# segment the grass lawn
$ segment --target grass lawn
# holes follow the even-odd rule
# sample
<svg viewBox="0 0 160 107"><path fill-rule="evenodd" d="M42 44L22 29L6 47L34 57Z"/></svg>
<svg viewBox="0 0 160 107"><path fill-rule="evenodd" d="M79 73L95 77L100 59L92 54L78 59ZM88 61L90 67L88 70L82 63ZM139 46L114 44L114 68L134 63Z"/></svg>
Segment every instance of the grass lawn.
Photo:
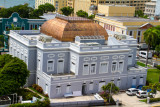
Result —
<svg viewBox="0 0 160 107"><path fill-rule="evenodd" d="M160 70L156 69L148 69L147 76L147 81L150 83L158 83L159 82Z"/></svg>
<svg viewBox="0 0 160 107"><path fill-rule="evenodd" d="M137 65L144 67L145 67L145 64L141 62L138 62L137 60ZM149 64L148 67L151 67Z"/></svg>

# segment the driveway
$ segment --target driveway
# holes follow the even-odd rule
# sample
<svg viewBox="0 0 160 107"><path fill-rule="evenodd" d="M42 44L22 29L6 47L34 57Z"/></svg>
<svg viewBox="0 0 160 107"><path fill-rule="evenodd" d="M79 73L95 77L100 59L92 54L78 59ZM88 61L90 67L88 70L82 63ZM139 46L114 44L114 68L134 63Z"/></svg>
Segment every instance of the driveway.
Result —
<svg viewBox="0 0 160 107"><path fill-rule="evenodd" d="M157 103L147 104L143 102L138 101L142 99L135 97L137 96L129 96L125 93L121 93L117 95L113 95L113 97L115 100L119 99L117 100L122 101L122 104L127 107L150 107L155 106L158 105L156 106L160 105L160 102ZM160 93L157 93L157 97L159 97Z"/></svg>

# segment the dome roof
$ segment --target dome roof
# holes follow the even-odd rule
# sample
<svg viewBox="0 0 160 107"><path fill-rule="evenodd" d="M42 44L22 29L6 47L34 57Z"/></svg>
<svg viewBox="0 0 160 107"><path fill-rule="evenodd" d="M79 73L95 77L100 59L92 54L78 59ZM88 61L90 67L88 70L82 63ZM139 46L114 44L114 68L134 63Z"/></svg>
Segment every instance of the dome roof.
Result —
<svg viewBox="0 0 160 107"><path fill-rule="evenodd" d="M43 33L49 36L51 36L56 39L61 41L66 42L70 41L70 42L74 41L76 36L96 36L101 35L99 36L104 36L106 40L108 39L108 35L105 29L101 26L88 19L77 17L57 17L54 19L52 19L45 22L41 27L41 33Z"/></svg>

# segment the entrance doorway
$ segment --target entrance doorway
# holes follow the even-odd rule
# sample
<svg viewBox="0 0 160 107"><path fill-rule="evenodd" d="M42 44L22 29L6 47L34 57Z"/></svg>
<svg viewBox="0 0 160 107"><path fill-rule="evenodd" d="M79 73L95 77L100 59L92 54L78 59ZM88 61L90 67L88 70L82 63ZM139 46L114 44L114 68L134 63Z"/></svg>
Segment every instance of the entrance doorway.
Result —
<svg viewBox="0 0 160 107"><path fill-rule="evenodd" d="M83 83L82 88L82 95L86 95L86 91L87 87L86 89L86 83Z"/></svg>

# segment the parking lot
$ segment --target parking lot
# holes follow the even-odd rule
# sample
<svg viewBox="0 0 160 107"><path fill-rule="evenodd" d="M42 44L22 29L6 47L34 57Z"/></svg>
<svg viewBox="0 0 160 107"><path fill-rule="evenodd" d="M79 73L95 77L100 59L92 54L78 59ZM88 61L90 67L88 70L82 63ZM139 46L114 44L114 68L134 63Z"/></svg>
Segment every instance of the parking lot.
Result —
<svg viewBox="0 0 160 107"><path fill-rule="evenodd" d="M160 105L160 102L149 104L147 104L143 102L139 101L140 100L143 98L137 98L137 96L129 96L125 93L119 93L121 94L113 95L113 97L115 100L119 99L117 100L122 101L122 104L126 107L149 107L156 106ZM156 97L160 97L160 93L158 92L156 96Z"/></svg>

